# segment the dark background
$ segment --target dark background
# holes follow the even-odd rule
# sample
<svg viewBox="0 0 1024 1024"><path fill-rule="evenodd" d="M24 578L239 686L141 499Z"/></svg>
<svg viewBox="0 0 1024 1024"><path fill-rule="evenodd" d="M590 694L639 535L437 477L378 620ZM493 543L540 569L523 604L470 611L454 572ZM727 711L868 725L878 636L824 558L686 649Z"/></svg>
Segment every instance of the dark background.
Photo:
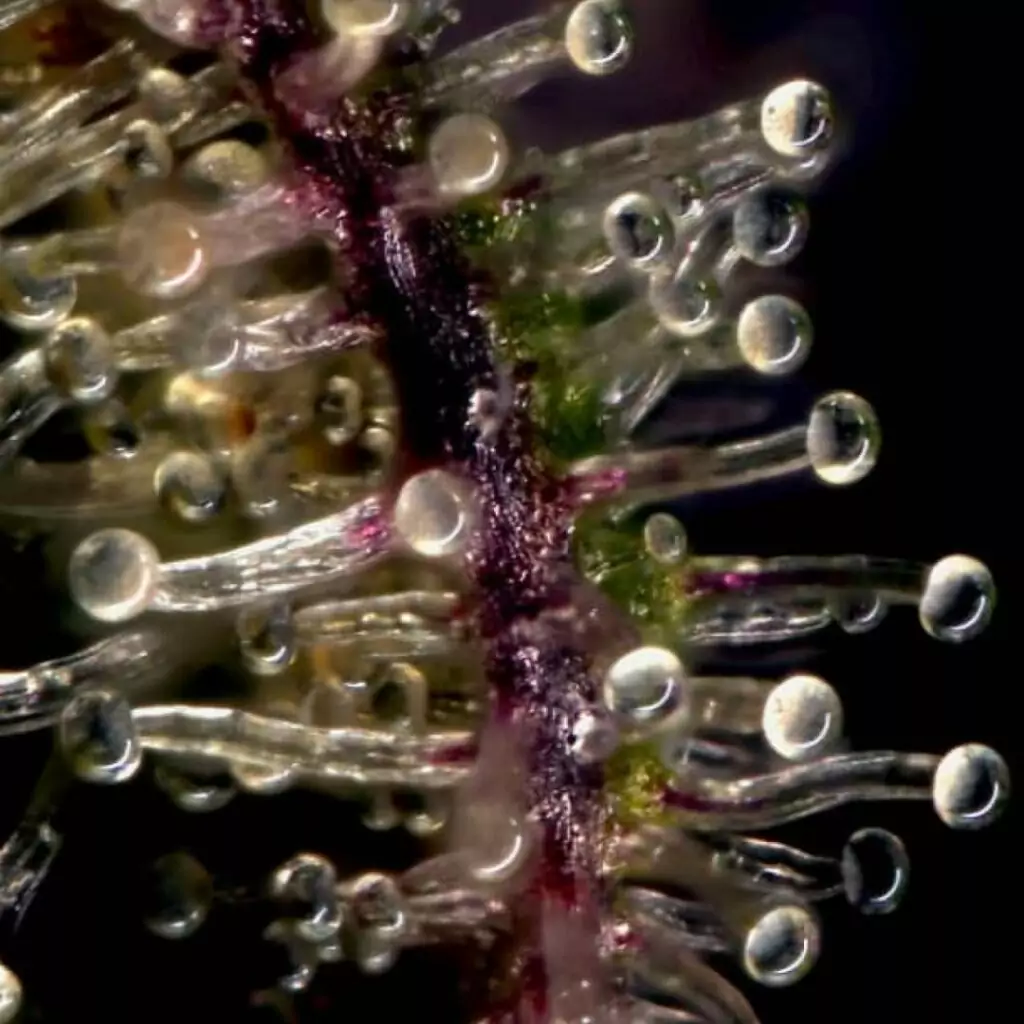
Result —
<svg viewBox="0 0 1024 1024"><path fill-rule="evenodd" d="M630 69L605 81L563 80L543 87L523 105L523 122L542 143L563 144L657 121L695 116L795 75L815 78L833 90L846 135L844 153L812 202L812 240L792 272L816 324L816 348L792 401L839 386L870 399L886 430L882 458L874 474L850 491L798 486L687 508L684 513L694 548L706 552L868 552L929 560L959 550L989 564L1001 588L998 616L985 637L956 649L925 637L912 613L895 614L868 638L840 638L807 665L836 683L846 702L849 733L856 747L940 751L967 740L989 743L1018 767L1015 714L1019 672L1011 637L1020 609L1013 576L1019 561L1007 507L1018 454L1010 418L1016 296L1008 268L1018 256L1012 149L1016 127L1000 20L986 16L985 5L918 5L896 0L638 0L637 56ZM15 938L7 937L2 952L48 1021L256 1020L246 995L272 979L271 948L259 938L263 910L255 903L220 907L200 935L186 944L161 943L141 929L138 867L173 848L191 848L227 888L252 885L295 849L325 849L347 869L399 866L414 856L410 842L367 836L338 804L298 794L276 800L244 799L210 818L177 813L143 780L117 791L83 790L67 812L65 850ZM913 864L911 890L898 914L863 920L843 905L825 909L825 950L817 970L792 991L764 992L744 984L765 1024L819 1020L974 1020L987 1005L1014 1006L1011 963L1021 902L1017 867L1019 810L982 834L951 833L924 804L855 808L803 826L798 837L821 853L835 852L848 832L864 823L891 827L905 838ZM327 969L303 1006L303 1020L460 1021L451 969L438 960L407 956L390 976L367 984L345 967ZM30 551L6 552L0 578L4 664L13 668L56 653L50 586ZM46 737L6 739L0 752L0 828L6 835L19 816L46 752ZM466 32L536 7L529 3L467 1ZM680 398L668 414L684 425L690 411Z"/></svg>

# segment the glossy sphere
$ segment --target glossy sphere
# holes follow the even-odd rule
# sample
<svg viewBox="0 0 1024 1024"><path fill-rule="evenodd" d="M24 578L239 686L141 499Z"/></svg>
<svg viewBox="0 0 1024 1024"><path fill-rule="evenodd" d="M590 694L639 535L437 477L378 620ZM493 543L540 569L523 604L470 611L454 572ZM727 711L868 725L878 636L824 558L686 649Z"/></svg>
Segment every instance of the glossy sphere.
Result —
<svg viewBox="0 0 1024 1024"><path fill-rule="evenodd" d="M814 471L823 482L842 487L858 482L868 475L877 463L881 441L880 425L873 409L865 400L849 392L834 392L824 396L816 402L809 418L806 441L809 460Z"/></svg>
<svg viewBox="0 0 1024 1024"><path fill-rule="evenodd" d="M16 1020L22 1004L23 995L21 982L17 975L5 965L0 962L0 1024L7 1024Z"/></svg>
<svg viewBox="0 0 1024 1024"><path fill-rule="evenodd" d="M151 932L161 938L172 940L184 939L195 933L205 921L213 901L214 892L212 879L202 864L186 853L178 852L161 857L152 867L145 924Z"/></svg>
<svg viewBox="0 0 1024 1024"><path fill-rule="evenodd" d="M794 675L783 681L770 692L764 706L762 718L762 728L766 743L781 757L790 761L809 760L828 752L841 736L843 719L841 702L835 690L825 681L810 675Z"/></svg>
<svg viewBox="0 0 1024 1024"><path fill-rule="evenodd" d="M57 391L70 400L83 405L92 405L103 401L111 395L117 383L117 375L111 352L109 335L94 319L83 317L76 317L64 321L54 328L48 336L43 347L47 376Z"/></svg>
<svg viewBox="0 0 1024 1024"><path fill-rule="evenodd" d="M742 959L744 968L751 978L769 987L784 987L795 983L804 977L817 960L821 946L820 929L817 920L810 910L798 905L787 905L771 909L751 927L744 941Z"/></svg>
<svg viewBox="0 0 1024 1024"><path fill-rule="evenodd" d="M643 193L632 192L623 194L609 204L603 217L603 230L606 243L612 255L636 270L650 272L664 265L671 256L675 238L671 221L664 209L650 196Z"/></svg>
<svg viewBox="0 0 1024 1024"><path fill-rule="evenodd" d="M430 470L411 477L401 488L394 509L394 523L397 531L414 552L428 558L447 557L464 551L471 537L472 527L469 506L461 485L454 477L442 470Z"/></svg>
<svg viewBox="0 0 1024 1024"><path fill-rule="evenodd" d="M686 675L682 664L676 655L665 648L647 646L635 649L618 659L611 667L605 677L603 689L604 701L610 711L636 726L652 726L660 724L673 715L683 706L686 694Z"/></svg>
<svg viewBox="0 0 1024 1024"><path fill-rule="evenodd" d="M183 297L197 290L205 281L210 269L199 220L190 210L180 204L164 201L159 201L139 208L125 216L118 241L118 256L121 273L126 283L143 295L165 299Z"/></svg>
<svg viewBox="0 0 1024 1024"><path fill-rule="evenodd" d="M645 550L654 561L667 566L680 565L685 558L687 550L687 539L684 527L674 516L666 513L657 513L647 519L644 526L643 535Z"/></svg>
<svg viewBox="0 0 1024 1024"><path fill-rule="evenodd" d="M807 359L813 338L813 329L809 317L803 307L789 298L779 295L769 295L753 300L744 307L737 322L737 343L742 358L750 368L763 375L775 377L788 375L802 366Z"/></svg>
<svg viewBox="0 0 1024 1024"><path fill-rule="evenodd" d="M763 137L770 147L782 156L793 158L808 157L827 148L832 139L834 128L834 115L829 94L820 86L807 80L795 80L777 87L764 99L761 110L761 129Z"/></svg>
<svg viewBox="0 0 1024 1024"><path fill-rule="evenodd" d="M172 453L159 464L154 477L154 490L163 507L177 517L191 523L204 522L217 515L222 508L226 497L226 481L224 475L214 461L208 456L197 452L183 451Z"/></svg>
<svg viewBox="0 0 1024 1024"><path fill-rule="evenodd" d="M269 676L281 673L291 665L297 653L295 631L290 608L284 605L276 605L269 608L256 607L242 611L236 623L241 653L248 669L258 675Z"/></svg>
<svg viewBox="0 0 1024 1024"><path fill-rule="evenodd" d="M60 748L75 775L86 782L111 785L125 782L136 774L142 763L142 747L133 722L131 709L124 697L104 691L92 691L77 695L65 706L61 714L58 733Z"/></svg>
<svg viewBox="0 0 1024 1024"><path fill-rule="evenodd" d="M275 870L271 883L272 891L276 897L300 903L305 910L305 914L297 923L298 932L308 941L317 942L325 941L337 932L341 925L342 910L337 891L337 877L334 867L329 860L317 854L300 853Z"/></svg>
<svg viewBox="0 0 1024 1024"><path fill-rule="evenodd" d="M968 744L956 748L945 755L937 768L933 782L933 801L937 814L944 823L953 828L971 830L982 828L992 823L1000 814L1009 796L1010 784L1009 771L1001 756L988 747L978 744Z"/></svg>
<svg viewBox="0 0 1024 1024"><path fill-rule="evenodd" d="M977 636L988 625L994 611L996 592L991 574L985 565L976 559L963 555L954 555L940 560L928 573L919 607L919 618L924 629L934 638L947 642L959 643Z"/></svg>
<svg viewBox="0 0 1024 1024"><path fill-rule="evenodd" d="M510 156L509 146L504 132L494 120L482 114L465 113L452 116L441 122L431 135L428 145L428 160L437 186L442 194L456 199L480 195L496 187L501 181L507 169Z"/></svg>
<svg viewBox="0 0 1024 1024"><path fill-rule="evenodd" d="M845 893L849 903L865 915L883 915L891 912L899 906L908 885L910 864L906 849L899 838L886 830L868 827L853 834L843 849L841 867Z"/></svg>
<svg viewBox="0 0 1024 1024"><path fill-rule="evenodd" d="M109 529L94 533L81 542L74 552L69 563L68 580L73 598L86 613L100 621L113 623L126 621L144 612L151 602L159 585L160 573L159 555L153 545L140 534L124 529Z"/></svg>
<svg viewBox="0 0 1024 1024"><path fill-rule="evenodd" d="M633 32L630 22L618 0L584 0L574 7L567 19L564 40L567 54L575 67L586 74L605 75L617 71L627 63L633 51Z"/></svg>
<svg viewBox="0 0 1024 1024"><path fill-rule="evenodd" d="M219 140L203 147L191 157L183 169L184 181L203 199L222 202L238 198L255 190L267 180L269 169L266 158L256 149L238 140Z"/></svg>
<svg viewBox="0 0 1024 1024"><path fill-rule="evenodd" d="M805 244L809 228L809 219L805 204L798 197L776 189L765 189L747 196L738 203L733 214L733 236L736 248L743 258L761 267L777 267L790 262L801 250Z"/></svg>
<svg viewBox="0 0 1024 1024"><path fill-rule="evenodd" d="M40 331L52 328L66 318L74 308L78 297L77 280L72 277L39 277L31 273L27 267L21 266L15 258L10 258L6 266L0 267L0 314L7 323L19 330L28 331Z"/></svg>

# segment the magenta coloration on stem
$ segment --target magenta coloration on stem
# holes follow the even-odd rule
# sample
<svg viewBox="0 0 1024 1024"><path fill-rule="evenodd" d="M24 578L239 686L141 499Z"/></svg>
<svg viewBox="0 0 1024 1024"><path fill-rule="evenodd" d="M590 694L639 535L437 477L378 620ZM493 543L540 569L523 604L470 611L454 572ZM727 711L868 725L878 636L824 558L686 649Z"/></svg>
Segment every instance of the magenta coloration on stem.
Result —
<svg viewBox="0 0 1024 1024"><path fill-rule="evenodd" d="M342 99L326 114L297 115L281 101L274 86L285 69L313 44L300 5L270 0L243 0L224 5L228 48L290 149L311 222L333 221L336 257L344 263L352 306L381 326L403 418L409 470L418 465L454 464L475 483L482 512L479 541L468 563L480 596L479 627L489 644L486 673L498 700L499 715L521 735L529 777L529 805L543 829L541 865L532 887L538 903L595 924L598 919L598 865L602 819L602 772L598 767L578 767L568 755L574 716L595 694L585 654L532 630L528 644L519 637L518 626L565 602L572 508L561 483L552 477L534 450L526 387L521 387L499 430L484 439L468 415L475 391L496 390L500 372L484 320L476 304L472 276L453 239L438 221L409 217L394 207L394 185L401 158L387 147L407 106L403 96L379 95L360 105ZM526 954L522 998L543 1018L549 982L540 946L543 923L531 919L521 912Z"/></svg>

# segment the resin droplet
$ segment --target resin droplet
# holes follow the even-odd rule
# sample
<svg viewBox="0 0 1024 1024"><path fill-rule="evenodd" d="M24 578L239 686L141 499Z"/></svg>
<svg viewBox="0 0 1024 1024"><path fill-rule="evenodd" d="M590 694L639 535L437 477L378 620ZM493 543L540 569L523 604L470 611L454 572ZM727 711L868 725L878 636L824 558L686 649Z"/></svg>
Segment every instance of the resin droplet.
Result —
<svg viewBox="0 0 1024 1024"><path fill-rule="evenodd" d="M831 685L816 676L795 674L774 687L766 699L762 716L762 727L766 743L781 757L790 761L803 761L817 757L829 751L842 734L843 721L842 706L838 695Z"/></svg>
<svg viewBox="0 0 1024 1024"><path fill-rule="evenodd" d="M418 554L430 558L441 558L463 552L468 544L472 533L472 518L464 489L457 479L443 470L429 470L411 477L401 488L394 509L394 526L409 548Z"/></svg>
<svg viewBox="0 0 1024 1024"><path fill-rule="evenodd" d="M824 483L840 486L854 484L867 476L877 463L881 441L880 427L875 412L865 400L850 392L832 392L817 401L809 418L807 433L807 453L813 470Z"/></svg>
<svg viewBox="0 0 1024 1024"><path fill-rule="evenodd" d="M466 817L471 819L470 823L462 822L467 840L466 853L472 875L478 882L499 883L507 881L517 875L525 863L530 852L529 834L523 820L500 802L482 805L467 813Z"/></svg>
<svg viewBox="0 0 1024 1024"><path fill-rule="evenodd" d="M117 375L110 346L110 339L101 326L90 318L77 317L64 321L52 330L44 343L44 354L48 378L59 393L71 401L85 405L92 405L103 401L111 395L117 383Z"/></svg>
<svg viewBox="0 0 1024 1024"><path fill-rule="evenodd" d="M103 784L117 784L131 779L141 766L143 751L134 724L130 705L122 696L103 691L93 691L77 695L63 709L59 725L59 743L66 760L76 776L87 782Z"/></svg>
<svg viewBox="0 0 1024 1024"><path fill-rule="evenodd" d="M742 357L748 366L757 372L769 376L784 376L798 369L807 359L813 338L813 330L810 319L803 307L789 298L779 295L767 295L754 300L744 307L737 322L737 343Z"/></svg>
<svg viewBox="0 0 1024 1024"><path fill-rule="evenodd" d="M193 292L203 284L209 271L208 260L197 218L185 206L160 200L129 213L122 225L118 245L119 259L122 275L128 284L143 295L166 299L182 297Z"/></svg>
<svg viewBox="0 0 1024 1024"><path fill-rule="evenodd" d="M22 1004L23 994L21 982L17 975L4 964L0 962L0 1024L8 1024L17 1018Z"/></svg>
<svg viewBox="0 0 1024 1024"><path fill-rule="evenodd" d="M626 193L609 204L603 217L603 233L611 254L635 269L648 272L663 264L671 255L674 244L674 232L671 221L662 207L650 196L640 193Z"/></svg>
<svg viewBox="0 0 1024 1024"><path fill-rule="evenodd" d="M241 653L248 669L258 675L266 676L279 674L291 666L297 652L295 630L290 608L285 605L277 605L271 608L251 608L242 612L237 623L237 629Z"/></svg>
<svg viewBox="0 0 1024 1024"><path fill-rule="evenodd" d="M146 927L158 937L170 940L184 939L195 933L205 921L213 901L214 891L212 878L199 862L183 851L163 856L152 866L145 921Z"/></svg>
<svg viewBox="0 0 1024 1024"><path fill-rule="evenodd" d="M609 710L636 726L654 726L660 724L673 715L683 706L686 694L686 677L684 668L678 657L668 649L646 645L636 649L619 658L611 667L604 678L603 699Z"/></svg>
<svg viewBox="0 0 1024 1024"><path fill-rule="evenodd" d="M126 621L144 612L151 602L160 581L160 563L158 551L146 538L135 532L123 529L110 529L97 532L84 539L72 554L68 572L69 587L74 600L90 616L100 621L113 623Z"/></svg>
<svg viewBox="0 0 1024 1024"><path fill-rule="evenodd" d="M342 908L337 892L337 877L333 864L324 857L310 853L303 853L296 856L277 869L271 881L272 892L278 898L297 902L304 906L305 913L297 923L297 930L302 937L312 942L323 942L335 935L341 926Z"/></svg>
<svg viewBox="0 0 1024 1024"><path fill-rule="evenodd" d="M787 263L797 255L805 243L809 226L809 221L806 206L798 197L775 190L763 190L744 198L737 206L733 215L733 235L736 248L746 260L763 267L775 267Z"/></svg>
<svg viewBox="0 0 1024 1024"><path fill-rule="evenodd" d="M226 202L248 194L266 182L269 170L265 157L256 149L238 140L219 140L204 147L191 157L183 169L184 179L200 198L218 202Z"/></svg>
<svg viewBox="0 0 1024 1024"><path fill-rule="evenodd" d="M853 834L843 849L841 867L845 893L850 904L865 915L880 915L890 913L898 907L907 888L910 864L908 855L901 839L885 830L868 827Z"/></svg>
<svg viewBox="0 0 1024 1024"><path fill-rule="evenodd" d="M137 95L141 105L149 117L153 118L159 125L170 126L181 118L183 110L187 110L192 104L192 92L195 86L186 77L164 66L156 66L148 69L139 80L137 88ZM146 5L145 1L134 6L140 8Z"/></svg>
<svg viewBox="0 0 1024 1024"><path fill-rule="evenodd" d="M933 782L933 801L937 814L944 823L953 828L971 830L988 826L999 816L1009 796L1010 781L1008 768L1000 755L988 747L978 744L967 744L954 749L945 755L936 770Z"/></svg>
<svg viewBox="0 0 1024 1024"><path fill-rule="evenodd" d="M834 126L834 116L830 97L826 90L815 83L804 80L795 80L775 88L763 101L760 118L762 135L769 146L781 155L792 158L810 156L827 148L832 139Z"/></svg>
<svg viewBox="0 0 1024 1024"><path fill-rule="evenodd" d="M820 927L812 912L805 907L794 905L777 907L769 911L752 926L745 938L742 957L744 969L753 980L770 987L784 987L795 983L803 978L813 966L820 952Z"/></svg>
<svg viewBox="0 0 1024 1024"><path fill-rule="evenodd" d="M125 141L124 166L134 177L145 180L159 180L169 177L174 167L174 153L164 131L152 121L140 119L129 124L125 130Z"/></svg>
<svg viewBox="0 0 1024 1024"><path fill-rule="evenodd" d="M662 565L671 566L679 565L685 558L687 550L687 539L684 527L674 516L666 513L658 513L648 518L644 527L643 536L645 548L650 557Z"/></svg>
<svg viewBox="0 0 1024 1024"><path fill-rule="evenodd" d="M3 319L16 329L26 331L40 331L50 329L66 318L74 310L78 296L77 280L72 277L37 277L18 265L17 260L10 260L0 270L0 303Z"/></svg>
<svg viewBox="0 0 1024 1024"><path fill-rule="evenodd" d="M993 614L996 594L993 579L987 567L978 560L962 555L953 555L939 561L929 572L919 607L919 618L925 631L937 639L947 642L963 642L976 636L986 628Z"/></svg>
<svg viewBox="0 0 1024 1024"><path fill-rule="evenodd" d="M161 764L155 769L154 778L158 786L173 802L179 809L192 813L206 813L218 810L227 805L237 793L233 786L212 776L201 775L166 764Z"/></svg>
<svg viewBox="0 0 1024 1024"><path fill-rule="evenodd" d="M188 522L197 523L209 520L220 512L226 498L226 480L219 468L208 456L195 452L174 452L161 462L154 475L154 489L161 505L175 516Z"/></svg>
<svg viewBox="0 0 1024 1024"><path fill-rule="evenodd" d="M592 75L605 75L617 71L627 63L632 53L633 45L632 27L618 0L584 0L574 7L567 19L564 38L566 50L571 61L582 72Z"/></svg>
<svg viewBox="0 0 1024 1024"><path fill-rule="evenodd" d="M482 114L464 113L447 118L433 131L428 144L428 159L437 185L442 194L455 198L478 196L495 188L501 181L507 169L510 155L508 141L501 127L492 119Z"/></svg>
<svg viewBox="0 0 1024 1024"><path fill-rule="evenodd" d="M328 443L339 447L348 443L358 436L364 422L363 399L362 390L357 382L351 378L340 375L333 375L325 382L324 391L318 401L318 413L324 423L323 434Z"/></svg>
<svg viewBox="0 0 1024 1024"><path fill-rule="evenodd" d="M686 338L702 335L720 321L722 302L721 290L715 281L704 279L693 280L688 274L677 272L673 274L659 274L652 276L648 295L651 307L662 327L677 337Z"/></svg>

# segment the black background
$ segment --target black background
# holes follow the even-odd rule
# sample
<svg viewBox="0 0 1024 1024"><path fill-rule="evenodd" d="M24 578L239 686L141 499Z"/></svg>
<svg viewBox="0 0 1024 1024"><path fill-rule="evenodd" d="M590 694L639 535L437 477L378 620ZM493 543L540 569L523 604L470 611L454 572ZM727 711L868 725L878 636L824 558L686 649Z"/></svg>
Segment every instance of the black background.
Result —
<svg viewBox="0 0 1024 1024"><path fill-rule="evenodd" d="M868 638L841 638L807 664L837 684L846 702L849 733L856 747L941 751L966 740L990 743L1018 766L1015 718L1020 667L1012 636L1020 606L1013 577L1019 562L1009 507L1019 457L1015 424L1007 414L1015 388L1017 237L1014 91L999 38L1012 30L980 5L919 5L893 0L638 0L637 56L630 69L605 81L564 80L543 87L521 107L524 129L551 146L658 121L694 116L798 74L819 80L835 94L846 136L844 153L812 202L812 239L793 271L816 324L816 348L792 400L840 386L870 399L886 430L883 456L873 476L845 492L797 486L686 508L684 514L695 550L707 552L874 552L929 560L959 550L989 564L1000 585L1000 609L986 636L960 648L941 645L922 634L912 614L895 615ZM68 814L66 849L16 937L6 937L3 953L48 1021L256 1020L246 996L274 976L259 906L221 906L195 941L180 945L161 943L144 932L135 873L146 861L173 848L192 848L226 887L251 884L295 849L326 849L346 868L399 866L414 855L410 842L365 836L345 808L308 796L241 800L211 818L181 815L143 780L119 790L78 793ZM913 864L911 890L897 915L861 920L844 905L827 908L822 962L799 987L783 992L748 991L765 1024L819 1020L974 1020L991 1008L1015 1006L1011 964L1021 903L1016 863L1019 810L983 834L950 833L923 804L856 808L801 827L798 838L821 852L833 852L851 829L865 823L891 827L905 838ZM302 1007L304 1020L461 1021L451 970L441 961L409 956L385 979L364 983L346 967L327 969ZM29 551L5 552L0 579L4 664L11 668L57 653L52 586ZM5 740L0 751L0 829L7 833L21 813L49 741L40 736ZM535 5L467 0L466 32L494 25ZM679 398L668 414L684 424L690 411Z"/></svg>

